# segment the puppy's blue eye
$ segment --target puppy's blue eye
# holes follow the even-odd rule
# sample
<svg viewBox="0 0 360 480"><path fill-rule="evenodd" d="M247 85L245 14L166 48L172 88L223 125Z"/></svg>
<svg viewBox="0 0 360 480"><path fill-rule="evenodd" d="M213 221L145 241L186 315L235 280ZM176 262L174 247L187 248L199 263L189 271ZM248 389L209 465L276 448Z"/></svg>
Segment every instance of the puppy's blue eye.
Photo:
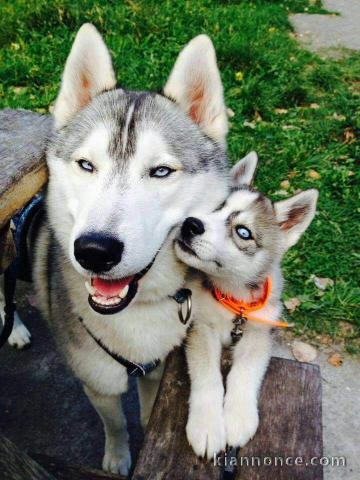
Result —
<svg viewBox="0 0 360 480"><path fill-rule="evenodd" d="M241 226L236 227L236 231L239 237L244 240L248 240L252 239L252 235L250 230L244 226L243 225L239 225Z"/></svg>
<svg viewBox="0 0 360 480"><path fill-rule="evenodd" d="M95 168L92 164L92 163L86 160L82 159L81 159L77 161L78 164L81 169L86 171L90 173L93 173L95 169Z"/></svg>
<svg viewBox="0 0 360 480"><path fill-rule="evenodd" d="M161 166L153 168L150 171L150 177L163 178L169 176L174 170L166 166Z"/></svg>

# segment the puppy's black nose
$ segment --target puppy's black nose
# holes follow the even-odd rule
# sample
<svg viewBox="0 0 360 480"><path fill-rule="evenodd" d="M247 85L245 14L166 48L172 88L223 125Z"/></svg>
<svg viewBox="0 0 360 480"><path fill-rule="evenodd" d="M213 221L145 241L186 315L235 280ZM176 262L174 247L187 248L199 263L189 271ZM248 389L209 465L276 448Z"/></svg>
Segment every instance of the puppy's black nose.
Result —
<svg viewBox="0 0 360 480"><path fill-rule="evenodd" d="M202 235L205 231L204 225L203 223L200 219L193 217L188 217L184 222L181 228L181 234L184 239L189 239L197 235Z"/></svg>
<svg viewBox="0 0 360 480"><path fill-rule="evenodd" d="M76 239L74 243L74 255L79 264L85 269L89 270L95 273L106 272L119 263L121 259L124 248L124 244L116 239L101 233L87 233Z"/></svg>

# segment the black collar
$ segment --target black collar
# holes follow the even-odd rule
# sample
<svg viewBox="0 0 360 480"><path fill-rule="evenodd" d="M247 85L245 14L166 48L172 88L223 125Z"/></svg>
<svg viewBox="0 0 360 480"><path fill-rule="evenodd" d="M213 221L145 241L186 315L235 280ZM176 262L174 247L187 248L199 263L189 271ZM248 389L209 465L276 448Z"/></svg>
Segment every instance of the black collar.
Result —
<svg viewBox="0 0 360 480"><path fill-rule="evenodd" d="M151 372L160 364L160 360L158 359L146 364L140 364L130 361L126 359L120 355L111 351L104 345L102 341L95 336L89 329L86 325L81 317L79 317L79 320L87 332L91 337L98 345L98 346L110 356L117 362L124 367L125 367L129 376L137 377L141 377Z"/></svg>
<svg viewBox="0 0 360 480"><path fill-rule="evenodd" d="M146 364L139 364L131 361L112 351L98 338L93 334L83 321L82 317L78 317L80 322L87 332L100 348L126 369L129 376L138 377L144 376L152 371L160 364L160 360L158 359ZM174 295L169 297L175 300L178 304L178 311L179 319L183 324L187 323L191 315L191 291L185 288L181 288ZM185 317L183 317L182 304L186 301L187 303L187 309Z"/></svg>

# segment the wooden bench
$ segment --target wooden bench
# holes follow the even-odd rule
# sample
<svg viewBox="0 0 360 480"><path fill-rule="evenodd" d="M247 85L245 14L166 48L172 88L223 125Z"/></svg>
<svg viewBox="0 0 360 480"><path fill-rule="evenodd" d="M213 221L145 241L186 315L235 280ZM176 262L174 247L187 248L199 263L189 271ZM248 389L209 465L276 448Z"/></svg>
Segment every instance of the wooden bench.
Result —
<svg viewBox="0 0 360 480"><path fill-rule="evenodd" d="M278 480L310 479L319 480L323 478L322 468L317 461L311 466L312 459L322 457L321 388L320 369L314 365L276 358L272 358L260 395L260 427L254 438L239 452L230 452L213 462L197 459L187 442L185 432L188 405L189 383L183 350L177 349L168 356L164 374L145 436L144 442L132 475L133 480L192 479L197 480L229 478L245 480L255 479ZM8 110L0 112L0 271L6 267L11 260L13 251L8 234L9 221L16 211L20 208L46 183L45 146L51 127L51 118L29 112ZM37 454L30 456L21 451L9 440L0 436L0 480L82 480L121 479L121 476L67 465L56 459ZM229 361L224 357L224 371L229 367Z"/></svg>

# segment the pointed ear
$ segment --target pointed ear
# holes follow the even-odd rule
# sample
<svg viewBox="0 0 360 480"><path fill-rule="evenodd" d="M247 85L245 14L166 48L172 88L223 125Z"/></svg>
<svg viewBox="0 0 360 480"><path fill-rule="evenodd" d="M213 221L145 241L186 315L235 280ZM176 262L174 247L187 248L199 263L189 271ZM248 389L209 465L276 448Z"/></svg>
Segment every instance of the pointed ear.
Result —
<svg viewBox="0 0 360 480"><path fill-rule="evenodd" d="M90 24L84 24L79 30L77 34L70 53L67 60L62 78L61 88L54 107L55 127L58 129L67 124L70 120L79 110L87 105L96 95L105 90L113 89L116 85L116 81L109 52L101 36L94 26Z"/></svg>
<svg viewBox="0 0 360 480"><path fill-rule="evenodd" d="M274 204L276 217L279 225L285 237L286 248L289 248L295 244L310 224L315 214L318 195L318 191L314 189L310 189L300 193L286 200L280 201Z"/></svg>
<svg viewBox="0 0 360 480"><path fill-rule="evenodd" d="M242 184L251 185L253 181L258 162L258 157L255 151L252 151L242 159L235 164L230 171L230 175L232 186L237 186Z"/></svg>
<svg viewBox="0 0 360 480"><path fill-rule="evenodd" d="M223 96L223 88L219 72L216 61L216 54L212 43L209 37L205 35L199 35L189 42L182 51L177 60L164 89L165 95L175 100L194 122L198 124L207 135L217 141L224 143L228 128L226 109Z"/></svg>

